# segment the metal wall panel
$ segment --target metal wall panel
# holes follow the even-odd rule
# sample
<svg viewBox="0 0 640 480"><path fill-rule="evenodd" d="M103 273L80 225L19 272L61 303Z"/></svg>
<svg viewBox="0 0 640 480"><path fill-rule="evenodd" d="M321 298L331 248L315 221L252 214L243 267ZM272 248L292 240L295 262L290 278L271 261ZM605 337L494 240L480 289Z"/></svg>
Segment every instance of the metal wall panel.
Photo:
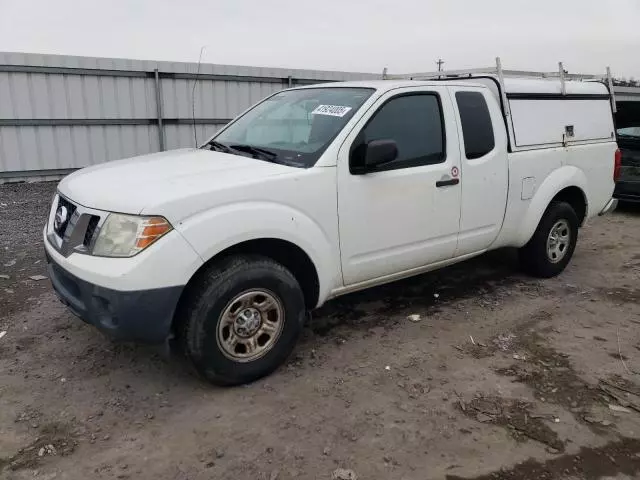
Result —
<svg viewBox="0 0 640 480"><path fill-rule="evenodd" d="M112 160L159 151L159 139L156 125L99 125L95 126L10 126L0 127L0 163L2 167L0 179L4 172L26 172L30 170L75 169Z"/></svg>
<svg viewBox="0 0 640 480"><path fill-rule="evenodd" d="M161 130L165 149L194 146L194 128L191 122L195 112L197 140L202 142L221 128L224 123L263 98L287 87L329 81L353 80L380 77L371 74L204 64L169 62L31 54L0 52L0 179L26 177L43 178L50 172L79 168L112 160L161 150ZM161 98L162 130L158 122L159 110L155 98ZM155 69L158 73L160 92L156 90Z"/></svg>
<svg viewBox="0 0 640 480"><path fill-rule="evenodd" d="M194 147L195 143L194 136L194 127L191 125L185 124L183 125L168 125L165 127L166 143L167 150L188 147ZM200 144L222 128L222 125L196 125L196 132L198 143Z"/></svg>

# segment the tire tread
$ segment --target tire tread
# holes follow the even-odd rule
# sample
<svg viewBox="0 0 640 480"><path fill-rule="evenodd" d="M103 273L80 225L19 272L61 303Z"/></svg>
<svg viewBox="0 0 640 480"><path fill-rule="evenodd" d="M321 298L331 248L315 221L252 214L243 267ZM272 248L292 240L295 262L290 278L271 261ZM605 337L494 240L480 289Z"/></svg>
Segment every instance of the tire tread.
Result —
<svg viewBox="0 0 640 480"><path fill-rule="evenodd" d="M199 374L212 383L221 386L229 386L247 382L243 380L233 379L216 371L215 366L207 365L206 372L197 364L196 357L200 347L195 329L202 327L195 320L198 309L204 306L210 291L225 291L236 275L251 268L259 267L276 271L288 278L292 285L300 288L297 281L291 272L282 265L267 257L253 254L244 254L227 257L212 265L200 275L199 281L193 287L186 299L184 308L180 313L182 319L181 330L178 334L181 349Z"/></svg>
<svg viewBox="0 0 640 480"><path fill-rule="evenodd" d="M571 259L576 246L578 233L579 222L575 212L569 203L561 201L552 201L545 211L532 237L526 245L519 250L519 254L521 265L527 273L540 278L549 278L557 275L563 271ZM561 261L555 264L550 262L547 257L546 246L548 231L561 216L564 217L569 223L572 230L572 240L569 246L569 251Z"/></svg>

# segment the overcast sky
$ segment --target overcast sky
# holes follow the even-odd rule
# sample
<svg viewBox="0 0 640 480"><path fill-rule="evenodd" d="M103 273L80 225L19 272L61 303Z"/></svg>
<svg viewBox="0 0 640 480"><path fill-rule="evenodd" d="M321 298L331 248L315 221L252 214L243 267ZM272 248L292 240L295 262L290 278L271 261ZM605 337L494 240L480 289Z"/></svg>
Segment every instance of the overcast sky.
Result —
<svg viewBox="0 0 640 480"><path fill-rule="evenodd" d="M197 61L201 46L207 46L202 61L212 63L336 70L379 72L386 66L391 72L430 71L436 68L435 61L441 56L449 69L492 65L495 56L502 56L504 67L534 70L555 70L560 59L571 73L601 73L608 64L616 77L640 77L640 0L256 0L0 0L0 50L75 55L183 61Z"/></svg>

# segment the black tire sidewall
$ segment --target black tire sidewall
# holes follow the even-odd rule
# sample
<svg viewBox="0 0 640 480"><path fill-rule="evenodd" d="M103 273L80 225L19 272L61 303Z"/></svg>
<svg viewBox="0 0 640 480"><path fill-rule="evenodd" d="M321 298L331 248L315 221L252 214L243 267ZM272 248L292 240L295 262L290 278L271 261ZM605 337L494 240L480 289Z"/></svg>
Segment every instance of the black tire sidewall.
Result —
<svg viewBox="0 0 640 480"><path fill-rule="evenodd" d="M221 272L215 281L211 282L203 292L189 319L190 325L187 336L187 353L199 372L212 382L225 385L231 385L251 382L270 373L283 363L292 351L302 330L305 312L304 300L300 287L292 274L278 264L267 259L254 259ZM230 359L223 354L217 342L217 331L222 312L231 300L240 293L253 289L262 289L273 293L281 302L284 312L284 327L276 343L265 355L251 362L240 362Z"/></svg>
<svg viewBox="0 0 640 480"><path fill-rule="evenodd" d="M543 216L533 237L523 250L521 254L526 265L528 265L530 271L538 276L545 277L551 277L557 275L562 272L570 261L576 248L578 234L579 222L576 214L573 208L567 202L553 202L547 209ZM547 240L550 232L553 227L558 221L565 219L570 226L570 241L567 252L560 262L552 263L547 254Z"/></svg>

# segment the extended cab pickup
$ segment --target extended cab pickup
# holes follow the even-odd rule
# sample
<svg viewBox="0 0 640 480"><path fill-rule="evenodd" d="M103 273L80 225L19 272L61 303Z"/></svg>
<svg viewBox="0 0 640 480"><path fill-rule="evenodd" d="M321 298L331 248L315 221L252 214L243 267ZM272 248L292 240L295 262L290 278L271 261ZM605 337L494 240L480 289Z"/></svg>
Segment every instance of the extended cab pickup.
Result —
<svg viewBox="0 0 640 480"><path fill-rule="evenodd" d="M199 148L170 151L90 167L72 174L60 182L43 235L53 289L75 314L116 338L158 343L174 337L200 372L213 383L236 384L257 379L276 369L293 349L308 311L339 295L450 265L499 247L519 247L523 266L534 275L548 277L560 274L572 257L580 226L589 218L613 209L614 161L617 149L607 86L597 82L509 79L500 82L492 76L442 81L387 80L328 84L280 91L252 107Z"/></svg>

